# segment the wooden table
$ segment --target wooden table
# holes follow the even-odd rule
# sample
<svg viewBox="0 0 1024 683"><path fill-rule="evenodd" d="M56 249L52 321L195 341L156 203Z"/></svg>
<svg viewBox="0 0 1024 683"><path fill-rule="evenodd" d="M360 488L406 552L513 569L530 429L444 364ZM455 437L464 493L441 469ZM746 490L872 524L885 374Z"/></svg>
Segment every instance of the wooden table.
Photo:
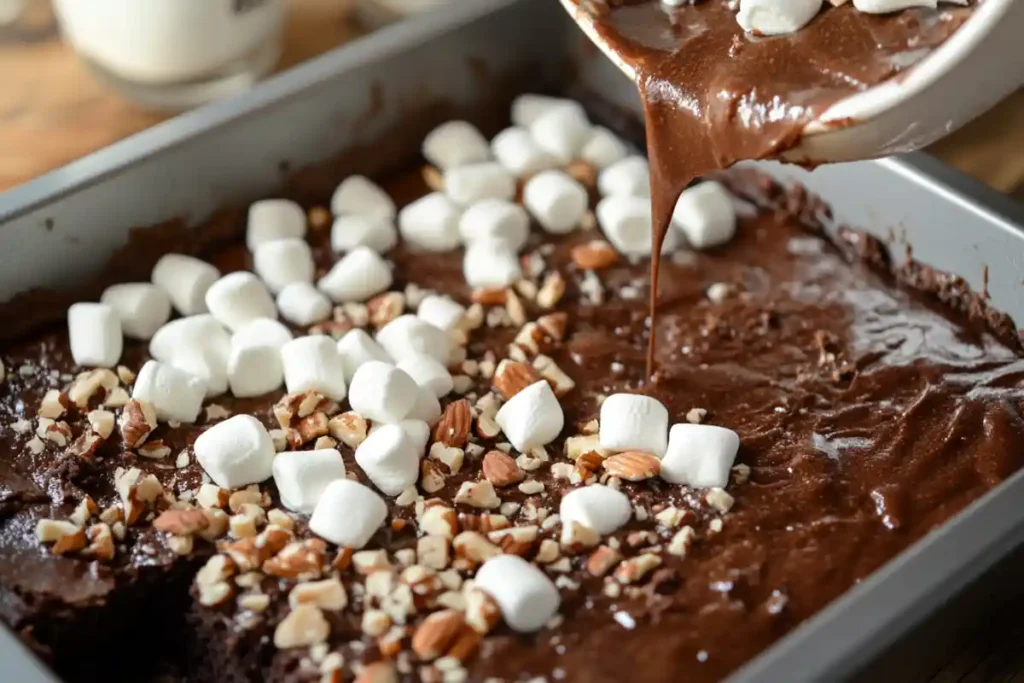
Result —
<svg viewBox="0 0 1024 683"><path fill-rule="evenodd" d="M6 189L165 119L166 115L142 111L95 81L59 38L46 5L41 0L32 6L32 21L16 36L0 36L0 190ZM978 177L1002 191L1024 195L1024 92L1020 92L994 111L935 146L933 151L950 163ZM921 680L935 683L1024 682L1024 624L1017 617L1024 605L1011 604L963 644L940 671L927 673ZM352 18L349 0L291 0L292 8L286 31L282 69L329 50L362 33Z"/></svg>

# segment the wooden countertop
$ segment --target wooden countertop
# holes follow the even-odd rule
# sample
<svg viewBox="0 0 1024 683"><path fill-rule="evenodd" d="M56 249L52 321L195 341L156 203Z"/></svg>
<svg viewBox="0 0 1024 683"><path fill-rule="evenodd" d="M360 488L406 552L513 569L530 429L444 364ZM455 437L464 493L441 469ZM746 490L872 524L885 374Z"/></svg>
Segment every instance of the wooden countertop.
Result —
<svg viewBox="0 0 1024 683"><path fill-rule="evenodd" d="M44 0L30 0L30 19L14 33L0 29L0 192L167 118L164 114L142 111L94 80L68 47L61 43ZM948 162L1003 191L1024 197L1024 90L988 114L936 145L932 151ZM1011 604L975 632L938 672L925 672L918 680L936 683L1024 682L1024 627L1017 617L1024 604ZM292 7L286 30L284 54L279 68L285 68L337 46L362 33L351 17L351 0L290 0Z"/></svg>

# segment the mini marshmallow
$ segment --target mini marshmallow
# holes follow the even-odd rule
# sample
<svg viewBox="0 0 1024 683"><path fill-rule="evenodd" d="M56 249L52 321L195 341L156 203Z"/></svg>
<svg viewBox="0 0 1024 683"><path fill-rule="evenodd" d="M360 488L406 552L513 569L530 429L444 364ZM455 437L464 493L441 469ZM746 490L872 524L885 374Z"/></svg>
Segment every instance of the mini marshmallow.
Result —
<svg viewBox="0 0 1024 683"><path fill-rule="evenodd" d="M317 283L317 287L337 303L361 302L389 288L393 280L391 269L383 258L370 248L364 246L355 248L333 266L331 270Z"/></svg>
<svg viewBox="0 0 1024 683"><path fill-rule="evenodd" d="M610 396L602 403L600 414L599 442L602 448L612 451L638 450L654 454L660 457L664 454L667 446L668 422L668 410L659 400L644 395L620 393Z"/></svg>
<svg viewBox="0 0 1024 683"><path fill-rule="evenodd" d="M360 366L370 361L379 361L391 363L392 359L388 353L362 329L354 328L345 334L337 344L337 350L341 357L346 382L350 384L356 372Z"/></svg>
<svg viewBox="0 0 1024 683"><path fill-rule="evenodd" d="M283 372L280 349L272 344L264 345L237 344L233 343L227 366L227 379L232 394L238 398L261 396L279 389L283 383Z"/></svg>
<svg viewBox="0 0 1024 683"><path fill-rule="evenodd" d="M333 481L324 489L309 521L309 529L324 539L341 547L360 549L365 546L387 518L388 510L386 502L370 488L357 482L342 478Z"/></svg>
<svg viewBox="0 0 1024 683"><path fill-rule="evenodd" d="M625 143L611 131L603 127L594 127L591 136L584 145L580 153L580 158L594 166L597 170L602 170L628 156L629 150Z"/></svg>
<svg viewBox="0 0 1024 683"><path fill-rule="evenodd" d="M206 294L206 302L211 314L232 332L254 318L277 318L277 310L273 300L265 285L252 273L245 271L237 271L224 276L211 285Z"/></svg>
<svg viewBox="0 0 1024 683"><path fill-rule="evenodd" d="M500 164L493 161L456 167L445 172L444 178L446 194L459 206L465 207L485 199L511 200L515 197L516 189L515 177Z"/></svg>
<svg viewBox="0 0 1024 683"><path fill-rule="evenodd" d="M459 222L459 231L463 241L468 245L480 240L500 240L505 242L512 251L519 252L526 243L529 233L529 216L521 206L512 202L500 199L485 199L470 205L462 215Z"/></svg>
<svg viewBox="0 0 1024 683"><path fill-rule="evenodd" d="M583 113L582 106L573 100L542 95L527 93L514 98L511 108L511 119L515 126L530 127L539 117L555 108L561 107L574 108Z"/></svg>
<svg viewBox="0 0 1024 683"><path fill-rule="evenodd" d="M405 314L386 324L377 332L376 341L396 362L408 356L419 354L431 356L443 365L447 365L451 346L448 336L444 331L426 322L411 314Z"/></svg>
<svg viewBox="0 0 1024 683"><path fill-rule="evenodd" d="M361 246L369 248L378 253L384 253L390 250L397 244L398 234L392 219L384 219L373 216L355 215L342 215L337 217L333 224L331 234L331 248L337 252L347 252Z"/></svg>
<svg viewBox="0 0 1024 683"><path fill-rule="evenodd" d="M403 208L398 216L398 227L403 239L415 246L428 251L446 251L456 248L459 244L459 220L461 216L461 208L445 193L435 192L426 195Z"/></svg>
<svg viewBox="0 0 1024 683"><path fill-rule="evenodd" d="M188 316L206 312L207 308L205 297L210 286L220 278L220 271L212 265L193 257L181 254L165 254L154 266L151 276L151 281L167 293L175 309L184 316Z"/></svg>
<svg viewBox="0 0 1024 683"><path fill-rule="evenodd" d="M276 453L271 437L262 423L251 415L239 414L214 425L199 435L194 444L194 450L197 460L204 470L217 485L226 489L234 489L251 484L259 483L271 477Z"/></svg>
<svg viewBox="0 0 1024 683"><path fill-rule="evenodd" d="M478 571L475 578L475 586L491 596L500 608L504 621L515 631L525 633L537 632L554 617L560 606L560 596L557 588L544 572L533 564L514 554L494 556L487 560Z"/></svg>
<svg viewBox="0 0 1024 683"><path fill-rule="evenodd" d="M820 11L823 0L741 0L737 20L740 26L747 32L762 36L779 35L796 32L810 22Z"/></svg>
<svg viewBox="0 0 1024 683"><path fill-rule="evenodd" d="M496 416L495 420L507 438L518 451L525 452L532 448L546 445L556 438L564 426L564 417L562 409L550 386L546 380L540 380L520 391L501 407Z"/></svg>
<svg viewBox="0 0 1024 683"><path fill-rule="evenodd" d="M717 487L725 488L728 484L732 467L739 448L740 440L736 432L726 428L710 425L682 423L674 425L670 433L668 447L661 464L661 477L670 483L687 485L698 488Z"/></svg>
<svg viewBox="0 0 1024 683"><path fill-rule="evenodd" d="M526 183L523 193L523 204L530 213L547 232L555 234L566 234L578 226L588 206L588 193L583 185L562 171L551 170L542 172L534 176Z"/></svg>
<svg viewBox="0 0 1024 683"><path fill-rule="evenodd" d="M205 381L160 361L150 360L145 363L137 375L132 392L132 397L150 403L153 407L159 420L194 423L200 411L206 388Z"/></svg>
<svg viewBox="0 0 1024 683"><path fill-rule="evenodd" d="M332 309L331 301L320 291L309 282L295 282L285 287L277 297L276 304L281 316L290 323L300 326L307 326L327 319L331 315Z"/></svg>
<svg viewBox="0 0 1024 683"><path fill-rule="evenodd" d="M288 509L304 514L312 514L325 490L332 481L346 478L346 469L341 454L335 449L320 449L322 450L284 452L280 453L273 459L272 474L283 504Z"/></svg>
<svg viewBox="0 0 1024 683"><path fill-rule="evenodd" d="M652 241L651 199L625 195L614 195L606 197L599 202L595 212L601 229L617 251L627 256L644 257L650 256ZM666 233L662 246L662 253L672 252L679 245L679 235L671 230Z"/></svg>
<svg viewBox="0 0 1024 683"><path fill-rule="evenodd" d="M269 199L255 202L249 207L246 240L247 248L253 252L263 244L275 240L291 238L302 238L306 232L306 215L301 206L291 200L283 199Z"/></svg>
<svg viewBox="0 0 1024 683"><path fill-rule="evenodd" d="M398 364L397 367L408 374L418 386L429 389L439 398L445 396L453 390L453 380L447 368L432 357L419 354L404 357Z"/></svg>
<svg viewBox="0 0 1024 683"><path fill-rule="evenodd" d="M383 189L365 176L355 175L347 178L338 185L331 199L331 211L335 216L354 215L369 217L388 224L394 220L396 213L395 203Z"/></svg>
<svg viewBox="0 0 1024 683"><path fill-rule="evenodd" d="M313 281L315 268L311 248L302 238L290 238L261 243L256 249L253 255L254 272L261 278L272 293L278 294L288 285L295 283L309 283Z"/></svg>
<svg viewBox="0 0 1024 683"><path fill-rule="evenodd" d="M429 424L422 420L409 418L401 420L398 424L407 436L417 448L421 458L424 453L426 446L430 439L431 433L431 429Z"/></svg>
<svg viewBox="0 0 1024 683"><path fill-rule="evenodd" d="M127 337L144 340L150 339L157 330L167 322L171 314L171 301L164 289L150 283L127 283L114 285L106 289L101 296L101 302L113 308L118 315L123 333Z"/></svg>
<svg viewBox="0 0 1024 683"><path fill-rule="evenodd" d="M204 397L208 399L224 394L228 389L227 357L221 355L218 349L206 346L198 340L192 340L173 353L168 362L172 366L202 380L204 387Z"/></svg>
<svg viewBox="0 0 1024 683"><path fill-rule="evenodd" d="M460 325L466 313L466 308L444 295L431 294L423 298L418 308L417 315L420 319L442 330L449 332Z"/></svg>
<svg viewBox="0 0 1024 683"><path fill-rule="evenodd" d="M587 486L571 490L562 497L559 512L563 529L569 529L574 522L594 530L602 536L613 533L627 524L631 518L632 510L629 498L622 492L601 484L592 484Z"/></svg>
<svg viewBox="0 0 1024 683"><path fill-rule="evenodd" d="M123 341L121 321L117 312L112 306L101 303L75 303L69 308L67 317L71 355L77 365L91 367L112 367L118 363L123 349Z"/></svg>
<svg viewBox="0 0 1024 683"><path fill-rule="evenodd" d="M598 190L603 197L614 195L623 195L650 198L650 173L647 159L638 155L632 155L624 158L605 168L598 176Z"/></svg>
<svg viewBox="0 0 1024 683"><path fill-rule="evenodd" d="M884 14L899 11L913 7L924 7L936 9L938 5L938 0L854 0L854 5L856 9L862 12L876 14ZM943 0L947 2L960 5L967 5L966 0Z"/></svg>
<svg viewBox="0 0 1024 683"><path fill-rule="evenodd" d="M293 339L291 331L284 325L277 320L266 318L258 318L245 324L230 337L231 347L242 346L270 346L278 350L285 344Z"/></svg>
<svg viewBox="0 0 1024 683"><path fill-rule="evenodd" d="M463 260L463 272L466 282L473 288L493 288L498 289L510 286L522 277L522 269L520 260L515 252L506 242L499 240L481 240L470 244L466 249Z"/></svg>
<svg viewBox="0 0 1024 683"><path fill-rule="evenodd" d="M408 487L414 485L418 479L420 468L420 454L416 444L398 424L387 424L373 431L356 449L355 458L358 465L378 489L388 496L396 496Z"/></svg>
<svg viewBox="0 0 1024 683"><path fill-rule="evenodd" d="M585 145L592 135L591 125L584 111L579 107L558 106L553 108L537 117L529 127L530 133L537 145L564 165L577 158Z"/></svg>
<svg viewBox="0 0 1024 683"><path fill-rule="evenodd" d="M673 213L672 224L684 234L690 246L696 249L705 249L725 244L735 235L737 222L735 207L730 193L718 181L706 181L687 189L681 194Z"/></svg>
<svg viewBox="0 0 1024 683"><path fill-rule="evenodd" d="M343 365L334 341L328 336L308 336L292 340L281 347L280 351L285 382L288 393L298 393L308 391L315 391L332 400L340 401L346 397L346 385Z"/></svg>
<svg viewBox="0 0 1024 683"><path fill-rule="evenodd" d="M491 155L487 141L476 127L465 121L450 121L439 126L429 133L424 140L422 147L423 156L431 163L444 172L456 167L487 161Z"/></svg>
<svg viewBox="0 0 1024 683"><path fill-rule="evenodd" d="M389 363L372 360L361 365L355 373L349 387L349 400L352 410L361 416L372 421L393 424L407 417L417 399L417 383L404 371Z"/></svg>
<svg viewBox="0 0 1024 683"><path fill-rule="evenodd" d="M410 420L421 421L431 426L435 425L440 419L442 412L439 401L432 391L422 387L418 387L415 403L403 422Z"/></svg>
<svg viewBox="0 0 1024 683"><path fill-rule="evenodd" d="M541 171L557 167L560 163L554 156L540 148L527 129L520 127L510 127L501 132L491 140L491 149L494 157L508 172L517 177L522 178L530 176Z"/></svg>
<svg viewBox="0 0 1024 683"><path fill-rule="evenodd" d="M149 353L153 358L168 363L184 349L194 348L200 349L226 364L233 338L211 314L200 314L170 321L159 329L152 337L149 344Z"/></svg>

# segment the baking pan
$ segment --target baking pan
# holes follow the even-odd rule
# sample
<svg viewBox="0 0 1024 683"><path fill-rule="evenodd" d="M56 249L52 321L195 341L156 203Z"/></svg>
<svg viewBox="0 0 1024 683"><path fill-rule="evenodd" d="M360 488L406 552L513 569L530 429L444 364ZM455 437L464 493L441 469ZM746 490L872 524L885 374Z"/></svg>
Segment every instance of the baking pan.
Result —
<svg viewBox="0 0 1024 683"><path fill-rule="evenodd" d="M196 229L219 207L237 205L290 188L291 194L312 190L290 181L296 169L316 165L337 171L337 181L350 172L379 173L394 161L386 152L404 132L425 130L454 113L475 118L505 107L513 94L508 84L535 91L585 93L637 115L640 109L632 85L588 46L555 2L548 0L474 0L390 27L266 82L242 97L208 106L148 130L0 196L0 301L36 288L67 289L99 273L136 226L156 225L174 219ZM998 570L1024 539L1024 475L1021 471L854 588L732 676L733 681L829 681L857 678L910 680L900 667L909 659L924 663L913 634L926 634L930 655L943 654L937 643L985 605L985 596L1005 596L1012 582L978 579ZM915 259L962 276L978 291L987 291L995 307L1024 320L1020 275L1024 267L1024 211L1008 200L921 154L906 158L824 167L811 173L774 164L758 165L781 180L800 182L832 204L836 225L848 224L913 247ZM11 633L0 629L0 681L52 681Z"/></svg>

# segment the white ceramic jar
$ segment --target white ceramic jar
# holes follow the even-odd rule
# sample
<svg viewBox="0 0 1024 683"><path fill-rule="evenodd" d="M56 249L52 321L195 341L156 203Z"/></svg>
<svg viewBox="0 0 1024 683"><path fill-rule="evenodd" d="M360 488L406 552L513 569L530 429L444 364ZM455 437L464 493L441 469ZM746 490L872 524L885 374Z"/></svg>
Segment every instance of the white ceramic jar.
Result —
<svg viewBox="0 0 1024 683"><path fill-rule="evenodd" d="M187 106L247 85L271 68L278 58L285 0L55 0L54 7L67 39L99 73L139 99L158 105Z"/></svg>

